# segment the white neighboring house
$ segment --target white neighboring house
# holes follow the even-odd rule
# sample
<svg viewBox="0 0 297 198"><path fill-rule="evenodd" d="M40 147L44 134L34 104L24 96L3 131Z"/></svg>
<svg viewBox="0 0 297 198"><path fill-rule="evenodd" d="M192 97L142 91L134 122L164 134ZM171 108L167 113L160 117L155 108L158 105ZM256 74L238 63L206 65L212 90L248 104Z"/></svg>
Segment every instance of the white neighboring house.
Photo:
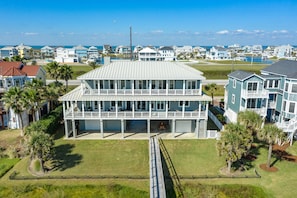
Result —
<svg viewBox="0 0 297 198"><path fill-rule="evenodd" d="M214 48L213 46L207 54L206 53L206 58L212 60L229 60L231 59L231 55L226 48L225 48L218 46L214 46Z"/></svg>
<svg viewBox="0 0 297 198"><path fill-rule="evenodd" d="M182 53L192 53L193 51L193 47L191 46L184 46L180 47L174 46L173 49L175 50L175 54L178 55Z"/></svg>
<svg viewBox="0 0 297 198"><path fill-rule="evenodd" d="M252 53L255 54L262 54L263 50L263 49L262 45L253 45L252 48Z"/></svg>
<svg viewBox="0 0 297 198"><path fill-rule="evenodd" d="M158 50L157 52L156 50L149 48L151 47L147 47L143 48L143 49L139 51L138 56L138 60L141 61L155 61L159 60Z"/></svg>
<svg viewBox="0 0 297 198"><path fill-rule="evenodd" d="M125 46L119 45L121 46L117 46L115 52L119 54L126 55L131 53L131 49L130 46Z"/></svg>
<svg viewBox="0 0 297 198"><path fill-rule="evenodd" d="M53 57L54 55L54 51L55 53L54 48L47 46L45 46L40 49L42 50L40 50L43 57Z"/></svg>
<svg viewBox="0 0 297 198"><path fill-rule="evenodd" d="M193 48L193 52L197 53L196 54L196 57L199 58L205 58L206 56L206 52L208 51L204 48L199 46L197 46Z"/></svg>
<svg viewBox="0 0 297 198"><path fill-rule="evenodd" d="M93 46L89 47L87 52L88 56L88 58L95 57L93 58L98 58L99 57L99 53L97 47Z"/></svg>
<svg viewBox="0 0 297 198"><path fill-rule="evenodd" d="M55 61L59 63L78 63L79 61L79 59L75 52L75 49L73 48L64 48L60 47L56 49L56 52Z"/></svg>
<svg viewBox="0 0 297 198"><path fill-rule="evenodd" d="M275 47L274 50L273 55L277 57L278 58L287 58L291 57L293 51L293 47L290 45L283 45L281 46Z"/></svg>
<svg viewBox="0 0 297 198"><path fill-rule="evenodd" d="M160 58L158 58L162 61L175 61L176 59L175 53L172 47L166 46L162 47L160 47L158 51Z"/></svg>
<svg viewBox="0 0 297 198"><path fill-rule="evenodd" d="M18 55L18 51L15 47L11 46L7 46L0 49L0 58L10 58L14 56Z"/></svg>

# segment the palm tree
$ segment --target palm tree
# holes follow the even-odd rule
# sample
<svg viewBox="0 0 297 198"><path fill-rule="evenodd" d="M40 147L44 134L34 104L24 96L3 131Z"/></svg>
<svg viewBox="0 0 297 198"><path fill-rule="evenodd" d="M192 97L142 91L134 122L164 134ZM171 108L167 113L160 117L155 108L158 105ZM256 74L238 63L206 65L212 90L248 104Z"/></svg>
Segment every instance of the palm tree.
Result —
<svg viewBox="0 0 297 198"><path fill-rule="evenodd" d="M263 120L260 115L253 111L245 110L247 111L242 111L238 113L238 116L237 121L241 124L245 126L251 134L256 134L259 129L261 128L261 123L262 125Z"/></svg>
<svg viewBox="0 0 297 198"><path fill-rule="evenodd" d="M32 113L33 119L33 121L38 120L39 120L41 114L40 111L42 107L42 105L45 101L47 99L45 96L45 86L43 81L38 79L34 79L31 81L26 83L24 91L25 99L28 102L27 106L30 113ZM38 116L35 120L35 116L36 111L38 112Z"/></svg>
<svg viewBox="0 0 297 198"><path fill-rule="evenodd" d="M57 83L59 76L60 78L60 67L59 63L58 63L54 61L55 62L48 63L46 69L50 76L56 80Z"/></svg>
<svg viewBox="0 0 297 198"><path fill-rule="evenodd" d="M40 129L36 129L36 131L31 131L29 136L27 139L27 145L30 152L31 158L31 159L35 159L39 160L41 168L41 171L44 172L44 163L52 157L53 151L54 142L52 137L51 136Z"/></svg>
<svg viewBox="0 0 297 198"><path fill-rule="evenodd" d="M230 123L226 125L225 126L225 130L220 134L222 134L220 139L217 143L217 147L220 156L223 155L226 159L228 172L230 173L231 169L232 163L240 159L241 159L241 157L247 153L248 141L241 135L246 133L245 132L245 128L241 125L237 123L237 124Z"/></svg>
<svg viewBox="0 0 297 198"><path fill-rule="evenodd" d="M271 165L272 145L273 146L274 143L280 142L285 140L285 136L284 132L275 125L273 124L266 124L268 125L264 125L264 127L259 131L258 136L259 139L266 142L269 146L268 152L268 156L266 166L267 167L269 168Z"/></svg>
<svg viewBox="0 0 297 198"><path fill-rule="evenodd" d="M65 93L65 89L62 83L60 82L54 82L47 85L45 91L45 97L47 98L48 102L48 110L51 111L56 103L59 97Z"/></svg>
<svg viewBox="0 0 297 198"><path fill-rule="evenodd" d="M73 72L72 67L68 66L70 65L65 64L61 66L60 69L60 78L65 80L66 88L67 91L68 89L68 80L71 79L72 79Z"/></svg>
<svg viewBox="0 0 297 198"><path fill-rule="evenodd" d="M217 85L214 83L209 84L205 85L205 90L210 92L211 93L212 101L212 105L214 105L214 93L217 89Z"/></svg>
<svg viewBox="0 0 297 198"><path fill-rule="evenodd" d="M18 87L11 87L4 95L2 99L5 105L5 109L8 111L10 108L16 115L17 119L19 123L19 127L21 130L21 136L23 136L23 122L21 114L27 109L25 109L26 105L26 101L24 99L23 94L23 90Z"/></svg>

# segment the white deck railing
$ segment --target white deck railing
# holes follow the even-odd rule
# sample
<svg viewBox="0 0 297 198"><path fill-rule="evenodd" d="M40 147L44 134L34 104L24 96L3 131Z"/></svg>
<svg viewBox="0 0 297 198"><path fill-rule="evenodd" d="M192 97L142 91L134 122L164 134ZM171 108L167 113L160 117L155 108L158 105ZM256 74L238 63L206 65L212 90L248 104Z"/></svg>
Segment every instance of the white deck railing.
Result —
<svg viewBox="0 0 297 198"><path fill-rule="evenodd" d="M241 97L244 98L268 98L269 94L270 93L266 90L260 90L254 91L242 90L241 93Z"/></svg>
<svg viewBox="0 0 297 198"><path fill-rule="evenodd" d="M198 118L198 117L206 119L207 115L206 111L201 111L199 114L199 111L184 111L186 112L178 111L174 111L162 112L150 111L152 112L146 111L117 111L119 112L111 111L102 111L101 113L97 111L75 111L74 113L70 110L66 111L65 112L64 118L69 119L69 118L80 119L85 119L112 118L121 118L125 119L134 118L142 118L146 119L150 118L152 119L157 118L155 119L163 118L161 119L172 118L181 118L179 119L188 118Z"/></svg>
<svg viewBox="0 0 297 198"><path fill-rule="evenodd" d="M84 95L200 95L200 90L198 89L184 89L186 90L180 89L135 89L99 89L101 90L95 89L89 89L85 88L83 92Z"/></svg>

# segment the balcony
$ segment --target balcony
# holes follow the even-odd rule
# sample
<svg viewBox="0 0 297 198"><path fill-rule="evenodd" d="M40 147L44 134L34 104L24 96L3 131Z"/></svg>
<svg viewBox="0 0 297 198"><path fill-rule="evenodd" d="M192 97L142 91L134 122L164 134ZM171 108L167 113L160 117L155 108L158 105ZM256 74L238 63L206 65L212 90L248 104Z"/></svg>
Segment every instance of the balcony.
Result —
<svg viewBox="0 0 297 198"><path fill-rule="evenodd" d="M268 90L262 90L252 91L246 90L242 90L241 93L241 97L244 98L268 98L269 94Z"/></svg>
<svg viewBox="0 0 297 198"><path fill-rule="evenodd" d="M101 90L95 89L91 89L85 88L83 92L84 95L200 95L200 90L198 89L153 89L149 90L151 89L99 89Z"/></svg>
<svg viewBox="0 0 297 198"><path fill-rule="evenodd" d="M185 112L179 111L170 111L166 112L152 111L119 111L118 112L114 111L100 111L102 112L96 111L74 111L74 112L70 109L65 112L64 117L66 119L120 119L174 119L187 119L191 118L195 119L199 118L203 119L207 119L207 115L208 116L206 111L183 111Z"/></svg>

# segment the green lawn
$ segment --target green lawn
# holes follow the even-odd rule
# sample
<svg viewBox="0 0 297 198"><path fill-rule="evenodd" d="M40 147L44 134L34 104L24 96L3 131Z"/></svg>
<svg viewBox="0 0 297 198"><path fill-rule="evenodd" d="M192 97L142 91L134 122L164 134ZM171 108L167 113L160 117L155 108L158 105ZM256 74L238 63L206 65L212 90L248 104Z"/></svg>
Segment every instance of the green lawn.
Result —
<svg viewBox="0 0 297 198"><path fill-rule="evenodd" d="M140 140L65 140L61 138L56 141L56 160L61 164L55 169L47 174L54 176L83 176L88 175L95 176L104 175L115 176L117 175L122 176L126 175L135 176L149 176L148 141ZM269 173L260 169L259 165L266 162L267 149L262 146L253 151L259 154L257 159L251 163L251 168L243 175L254 175L254 169L256 169L262 177L260 178L242 178L194 179L180 179L185 190L187 197L195 197L200 189L204 189L210 193L215 192L221 194L228 195L232 190L236 191L259 192L259 197L263 197L261 193L263 191L270 197L292 197L294 192L292 191L295 187L295 181L297 177L296 167L296 163L284 161L276 161L275 166L280 170L277 172ZM18 172L20 176L30 176L27 170L28 162L28 158L24 158L18 163L6 174L0 180L0 191L8 193L15 189L20 189L17 191L28 191L32 188L36 194L36 185L43 185L39 189L43 192L47 192L48 188L53 188L55 193L66 193L68 196L68 188L72 188L73 192L85 191L86 195L93 193L93 185L103 190L99 192L106 192L106 187L112 184L120 186L115 188L118 193L123 191L133 192L130 188L134 189L135 193L147 197L149 190L149 179L118 179L114 178L108 179L82 179L52 180L48 179L36 180L9 180L8 176L14 171ZM226 165L224 159L218 156L215 145L216 140L163 140L178 175L182 177L207 175L212 176L220 174L219 170ZM110 197L118 197L117 194L111 194ZM44 185L53 185L53 187L44 187ZM62 188L56 186L67 186ZM89 189L86 185L91 185Z"/></svg>
<svg viewBox="0 0 297 198"><path fill-rule="evenodd" d="M203 76L207 78L205 79L225 79L229 78L226 76L233 71L238 70L242 70L254 73L260 74L260 70L266 67L267 67L267 65L261 64L255 64L251 65L243 64L244 65L238 64L233 65L231 64L223 64L219 65L205 64L187 64L190 66L194 68L199 70L199 71L203 72Z"/></svg>
<svg viewBox="0 0 297 198"><path fill-rule="evenodd" d="M93 68L88 65L70 65L73 71L73 78L71 79L75 79L79 76L92 70ZM50 77L48 73L46 75L46 79L54 79ZM46 71L46 65L43 66Z"/></svg>
<svg viewBox="0 0 297 198"><path fill-rule="evenodd" d="M12 159L4 158L0 158L0 178L14 166L19 160L20 159Z"/></svg>
<svg viewBox="0 0 297 198"><path fill-rule="evenodd" d="M214 91L214 96L224 96L224 94L225 90L224 85L219 85L215 86L218 88ZM211 92L206 90L205 89L205 85L203 85L202 88L202 90L206 95L211 96Z"/></svg>

